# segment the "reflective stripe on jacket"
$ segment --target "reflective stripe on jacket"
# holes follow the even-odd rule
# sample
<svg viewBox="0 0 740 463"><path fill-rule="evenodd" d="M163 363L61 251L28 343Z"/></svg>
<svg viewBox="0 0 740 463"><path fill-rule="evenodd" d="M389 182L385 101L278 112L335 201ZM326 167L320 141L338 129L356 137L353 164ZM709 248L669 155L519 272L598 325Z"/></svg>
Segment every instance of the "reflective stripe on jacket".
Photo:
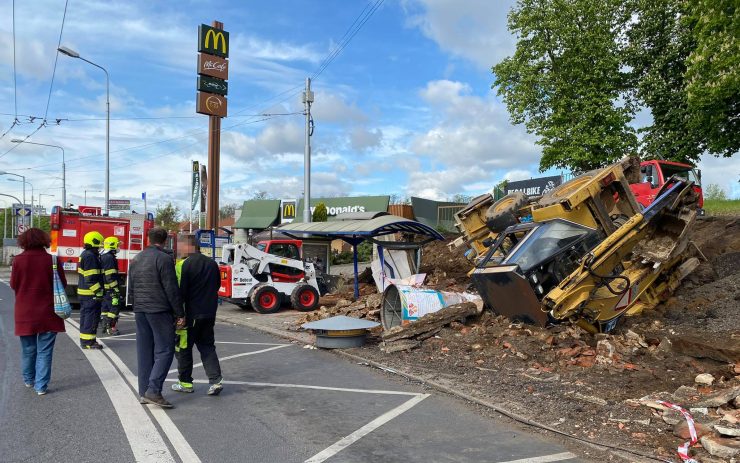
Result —
<svg viewBox="0 0 740 463"><path fill-rule="evenodd" d="M78 270L79 276L77 291L78 296L85 297L102 297L103 293L103 275L101 269L101 265L99 256L97 252L91 249L85 249L81 254L79 258Z"/></svg>

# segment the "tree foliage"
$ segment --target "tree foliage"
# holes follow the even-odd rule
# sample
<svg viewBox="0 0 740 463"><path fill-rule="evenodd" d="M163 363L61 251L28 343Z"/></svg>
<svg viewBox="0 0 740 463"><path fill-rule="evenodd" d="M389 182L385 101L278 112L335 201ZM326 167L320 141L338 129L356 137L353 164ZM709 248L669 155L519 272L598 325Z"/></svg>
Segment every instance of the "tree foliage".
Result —
<svg viewBox="0 0 740 463"><path fill-rule="evenodd" d="M319 202L316 206L313 212L312 217L312 222L326 222L328 219L328 212L326 206L323 202Z"/></svg>
<svg viewBox="0 0 740 463"><path fill-rule="evenodd" d="M169 202L164 205L165 206L158 205L155 212L155 224L171 231L175 231L179 230L179 226L181 213L179 207Z"/></svg>
<svg viewBox="0 0 740 463"><path fill-rule="evenodd" d="M543 151L539 169L545 170L551 167L570 168L581 171L589 170L613 161L636 149L637 139L634 129L629 125L635 109L623 100L629 88L629 75L623 67L624 42L620 35L630 20L630 14L623 0L520 0L509 16L509 29L519 37L515 53L493 67L495 77L494 86L505 101L514 123L523 123L529 133L536 134Z"/></svg>
<svg viewBox="0 0 740 463"><path fill-rule="evenodd" d="M236 203L230 203L220 207L219 212L219 217L222 219L235 217L235 212L238 206Z"/></svg>
<svg viewBox="0 0 740 463"><path fill-rule="evenodd" d="M712 183L708 186L704 192L704 198L707 200L727 200L727 195L724 189L717 184Z"/></svg>
<svg viewBox="0 0 740 463"><path fill-rule="evenodd" d="M740 151L740 39L740 4L735 0L686 0L689 6L685 21L693 30L695 45L688 58L688 64L686 73L688 102L688 107L692 114L695 127L701 128L704 133L706 148L710 153L728 157Z"/></svg>
<svg viewBox="0 0 740 463"><path fill-rule="evenodd" d="M638 149L643 158L660 158L696 163L705 152L720 156L733 156L740 148L740 42L737 38L740 27L740 14L736 0L520 0L509 15L509 29L519 37L515 53L494 66L494 86L505 101L513 123L522 123L542 147L541 170L558 167L582 171L605 165ZM635 126L644 119L641 109L651 118L636 134Z"/></svg>

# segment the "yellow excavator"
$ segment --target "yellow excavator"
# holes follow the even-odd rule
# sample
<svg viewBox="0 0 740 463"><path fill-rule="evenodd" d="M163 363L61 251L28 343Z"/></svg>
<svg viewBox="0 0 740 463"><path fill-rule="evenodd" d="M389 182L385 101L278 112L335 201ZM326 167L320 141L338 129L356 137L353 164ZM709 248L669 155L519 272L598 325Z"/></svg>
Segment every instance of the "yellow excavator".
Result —
<svg viewBox="0 0 740 463"><path fill-rule="evenodd" d="M690 229L695 221L698 198L691 182L680 178L671 179L648 208L641 210L628 185L632 177L639 174L639 161L628 159L605 168L589 172L559 186L533 203L524 205L520 198L504 198L498 203L491 204L486 212L489 223L505 224L514 221L503 229L489 229L485 249L479 253L470 277L489 309L512 318L544 326L564 321L571 321L591 332L609 332L624 315L635 315L658 304L698 265L698 260L686 255Z"/></svg>

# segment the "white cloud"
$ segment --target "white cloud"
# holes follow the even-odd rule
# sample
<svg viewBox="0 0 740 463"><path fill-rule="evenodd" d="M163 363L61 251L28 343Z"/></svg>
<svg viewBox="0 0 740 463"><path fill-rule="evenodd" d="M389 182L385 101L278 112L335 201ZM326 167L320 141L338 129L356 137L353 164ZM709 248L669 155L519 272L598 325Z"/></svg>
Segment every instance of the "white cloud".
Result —
<svg viewBox="0 0 740 463"><path fill-rule="evenodd" d="M514 51L514 37L507 31L507 15L515 0L470 0L460 1L438 0L406 0L404 4L409 14L409 24L420 29L424 35L437 43L442 50L471 61L485 70L489 68Z"/></svg>
<svg viewBox="0 0 740 463"><path fill-rule="evenodd" d="M349 133L351 147L358 151L362 151L379 146L383 137L383 132L379 129L370 130L364 127L354 127Z"/></svg>
<svg viewBox="0 0 740 463"><path fill-rule="evenodd" d="M451 166L481 165L491 169L528 165L538 162L541 150L534 144L534 139L521 127L512 126L508 120L508 115L502 103L498 102L492 95L484 98L472 95L470 87L464 83L445 80L431 81L420 93L421 98L436 110L439 119L436 125L414 138L410 146L412 151Z"/></svg>
<svg viewBox="0 0 740 463"><path fill-rule="evenodd" d="M305 141L305 129L296 123L284 122L279 122L267 126L257 138L257 143L270 153L292 153L303 152Z"/></svg>
<svg viewBox="0 0 740 463"><path fill-rule="evenodd" d="M335 94L325 90L317 90L315 93L315 101L312 106L311 111L316 123L335 123L344 124L352 122L362 123L367 121L367 117L354 103L350 104L346 103L346 98L342 95Z"/></svg>
<svg viewBox="0 0 740 463"><path fill-rule="evenodd" d="M462 166L459 168L431 171L412 171L409 176L406 193L411 196L417 196L430 199L439 200L445 200L453 194L468 191L465 186L481 181L490 177L490 173L478 166Z"/></svg>

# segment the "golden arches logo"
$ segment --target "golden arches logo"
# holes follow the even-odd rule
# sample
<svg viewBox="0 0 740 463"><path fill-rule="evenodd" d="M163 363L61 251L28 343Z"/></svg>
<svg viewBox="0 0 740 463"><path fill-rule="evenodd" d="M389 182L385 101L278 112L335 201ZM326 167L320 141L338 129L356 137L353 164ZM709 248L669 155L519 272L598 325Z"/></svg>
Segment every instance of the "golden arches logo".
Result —
<svg viewBox="0 0 740 463"><path fill-rule="evenodd" d="M283 217L288 218L295 217L296 212L296 208L295 203L286 203L283 208Z"/></svg>
<svg viewBox="0 0 740 463"><path fill-rule="evenodd" d="M209 44L212 37L213 40L213 49L218 50L220 42L221 46L221 51L225 56L227 53L227 43L223 33L221 32L217 32L213 29L209 29L206 34L205 38L204 43L205 48L211 48Z"/></svg>

